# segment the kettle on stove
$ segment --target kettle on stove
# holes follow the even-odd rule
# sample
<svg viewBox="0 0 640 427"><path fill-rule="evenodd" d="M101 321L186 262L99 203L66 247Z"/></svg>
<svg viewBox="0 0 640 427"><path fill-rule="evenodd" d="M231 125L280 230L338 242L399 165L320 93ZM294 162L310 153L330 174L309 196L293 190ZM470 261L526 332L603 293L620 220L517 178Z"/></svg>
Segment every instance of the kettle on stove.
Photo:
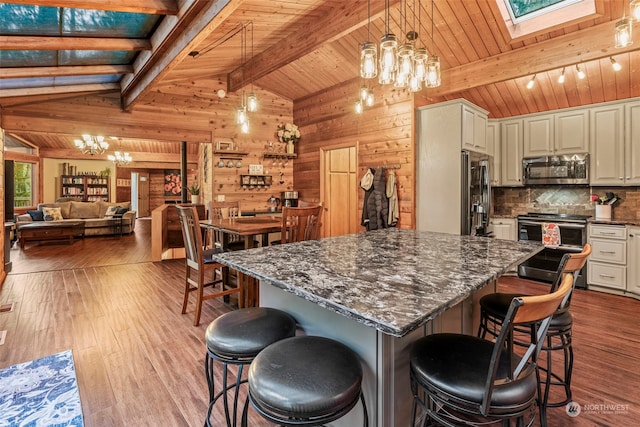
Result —
<svg viewBox="0 0 640 427"><path fill-rule="evenodd" d="M267 201L269 205L268 209L270 213L271 212L276 212L280 203L280 198L277 198L272 195Z"/></svg>

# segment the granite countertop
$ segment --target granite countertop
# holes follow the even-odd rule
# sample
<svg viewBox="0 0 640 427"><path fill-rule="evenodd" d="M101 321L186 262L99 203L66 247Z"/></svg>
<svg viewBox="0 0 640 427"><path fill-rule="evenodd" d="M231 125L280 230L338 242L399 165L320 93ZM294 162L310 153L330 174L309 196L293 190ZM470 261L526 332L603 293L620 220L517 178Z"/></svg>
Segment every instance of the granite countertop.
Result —
<svg viewBox="0 0 640 427"><path fill-rule="evenodd" d="M237 270L350 318L394 336L403 336L469 296L504 273L510 266L520 263L544 248L540 243L512 241L390 228L362 233L219 254L215 259Z"/></svg>
<svg viewBox="0 0 640 427"><path fill-rule="evenodd" d="M592 218L589 219L589 223L596 224L615 225L619 225L623 226L627 225L632 226L640 226L640 219L626 218L619 218L608 220Z"/></svg>

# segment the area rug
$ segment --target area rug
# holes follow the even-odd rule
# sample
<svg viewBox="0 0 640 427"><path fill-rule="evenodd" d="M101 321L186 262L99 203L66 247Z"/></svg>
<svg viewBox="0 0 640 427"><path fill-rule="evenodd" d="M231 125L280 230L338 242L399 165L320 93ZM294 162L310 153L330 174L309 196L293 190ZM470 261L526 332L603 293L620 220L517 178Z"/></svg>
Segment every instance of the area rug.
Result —
<svg viewBox="0 0 640 427"><path fill-rule="evenodd" d="M49 426L59 427L68 426L83 426L82 412L76 377L75 369L71 349L63 352L13 366L0 370L0 426L22 426L26 427Z"/></svg>

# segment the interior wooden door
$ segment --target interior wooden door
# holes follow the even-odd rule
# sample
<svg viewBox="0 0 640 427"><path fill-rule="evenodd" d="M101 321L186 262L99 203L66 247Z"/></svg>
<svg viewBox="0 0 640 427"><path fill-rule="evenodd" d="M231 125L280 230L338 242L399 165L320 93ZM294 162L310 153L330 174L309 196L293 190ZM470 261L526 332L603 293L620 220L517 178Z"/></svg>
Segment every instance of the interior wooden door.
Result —
<svg viewBox="0 0 640 427"><path fill-rule="evenodd" d="M149 201L149 173L143 172L138 174L138 217L145 217L150 216Z"/></svg>
<svg viewBox="0 0 640 427"><path fill-rule="evenodd" d="M359 221L357 215L358 211L357 207L358 199L357 188L357 153L355 145L350 147L340 148L324 151L323 186L323 200L324 211L322 219L323 227L323 236L326 237L357 233Z"/></svg>

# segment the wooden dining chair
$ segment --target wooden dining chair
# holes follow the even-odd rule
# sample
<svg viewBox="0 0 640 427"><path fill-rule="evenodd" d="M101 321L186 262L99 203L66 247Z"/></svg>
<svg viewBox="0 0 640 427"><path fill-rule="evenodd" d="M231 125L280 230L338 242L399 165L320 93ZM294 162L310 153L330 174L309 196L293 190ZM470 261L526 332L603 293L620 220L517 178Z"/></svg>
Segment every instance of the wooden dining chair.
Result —
<svg viewBox="0 0 640 427"><path fill-rule="evenodd" d="M235 214L240 215L240 205L238 201L228 201L222 202L210 201L208 205L210 219L228 219L230 215L231 210L235 209ZM243 240L237 236L231 235L227 236L228 241L226 247L223 248L223 232L219 230L214 230L212 236L213 248L221 248L231 251L244 249L245 245Z"/></svg>
<svg viewBox="0 0 640 427"><path fill-rule="evenodd" d="M196 291L196 309L194 319L194 327L199 325L203 300L227 296L238 292L238 306L242 309L243 289L238 282L235 287L225 288L222 271L224 265L213 261L212 256L221 249L204 249L199 219L195 208L191 206L176 206L181 224L185 249L186 272L185 277L185 287L182 314L186 313L190 293ZM215 288L219 283L220 289L204 295L204 288L210 286ZM210 270L212 273L211 281L207 281L204 274ZM219 278L216 278L216 270L220 270Z"/></svg>
<svg viewBox="0 0 640 427"><path fill-rule="evenodd" d="M314 240L319 238L320 230L320 222L322 211L322 205L317 205L308 207L283 207L282 214L281 243L290 243L308 240Z"/></svg>

